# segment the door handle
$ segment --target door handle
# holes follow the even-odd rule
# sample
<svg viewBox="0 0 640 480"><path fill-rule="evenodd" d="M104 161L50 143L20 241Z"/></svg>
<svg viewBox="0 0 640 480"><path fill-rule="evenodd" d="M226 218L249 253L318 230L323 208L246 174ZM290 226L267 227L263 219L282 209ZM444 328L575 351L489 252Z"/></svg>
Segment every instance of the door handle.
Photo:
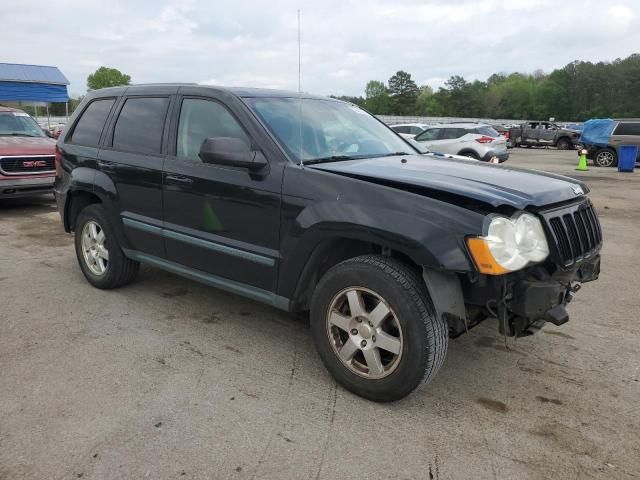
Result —
<svg viewBox="0 0 640 480"><path fill-rule="evenodd" d="M97 164L100 169L105 170L113 170L115 167L114 163L108 161L98 160L97 159Z"/></svg>
<svg viewBox="0 0 640 480"><path fill-rule="evenodd" d="M192 184L194 180L188 177L172 175L167 175L166 178L167 183L188 184Z"/></svg>

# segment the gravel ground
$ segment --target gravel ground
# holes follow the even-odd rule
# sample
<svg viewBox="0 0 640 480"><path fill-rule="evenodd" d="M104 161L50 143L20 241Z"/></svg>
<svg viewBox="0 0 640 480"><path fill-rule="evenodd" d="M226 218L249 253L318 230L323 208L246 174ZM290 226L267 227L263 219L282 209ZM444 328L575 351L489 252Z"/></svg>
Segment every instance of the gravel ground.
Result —
<svg viewBox="0 0 640 480"><path fill-rule="evenodd" d="M640 227L640 176L592 167L589 172L575 172L576 152L520 149L513 151L509 164L568 174L588 181L605 233L601 280L585 285L569 308L571 321L563 327L548 326L538 335L510 342L508 350L490 320L450 344L447 361L434 382L418 394L397 403L383 405L365 401L336 386L312 347L307 321L279 311L151 268L143 268L136 284L114 291L96 291L84 280L77 265L71 236L65 234L50 199L0 202L0 479L172 479L333 479L338 478L459 479L640 478L640 301L637 294Z"/></svg>

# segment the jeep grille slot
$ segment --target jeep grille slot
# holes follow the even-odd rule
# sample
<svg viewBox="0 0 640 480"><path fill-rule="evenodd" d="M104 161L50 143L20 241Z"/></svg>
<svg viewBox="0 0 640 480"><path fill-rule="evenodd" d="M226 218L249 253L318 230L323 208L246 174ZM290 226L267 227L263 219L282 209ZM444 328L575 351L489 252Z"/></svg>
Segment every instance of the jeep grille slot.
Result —
<svg viewBox="0 0 640 480"><path fill-rule="evenodd" d="M55 155L36 155L34 156L12 156L0 157L0 173L7 175L20 175L39 174L53 172L55 171Z"/></svg>
<svg viewBox="0 0 640 480"><path fill-rule="evenodd" d="M548 226L547 230L555 250L558 262L565 267L570 267L576 262L593 254L600 246L602 242L602 235L600 225L594 209L590 202L586 201L577 206L573 206L565 209L547 212L542 214Z"/></svg>

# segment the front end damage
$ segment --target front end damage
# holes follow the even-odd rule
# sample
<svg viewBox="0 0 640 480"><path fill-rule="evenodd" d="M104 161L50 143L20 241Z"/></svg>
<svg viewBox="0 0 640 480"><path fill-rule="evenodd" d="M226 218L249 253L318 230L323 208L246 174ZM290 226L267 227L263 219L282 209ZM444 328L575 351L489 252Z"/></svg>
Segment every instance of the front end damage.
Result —
<svg viewBox="0 0 640 480"><path fill-rule="evenodd" d="M506 336L522 337L535 333L547 322L560 326L570 319L565 307L584 283L598 279L600 271L600 252L602 245L602 233L598 218L590 201L585 198L577 202L533 211L541 220L549 246L550 254L545 261L513 272L497 275L475 273L460 273L456 275L447 275L426 270L423 276L430 292L443 291L432 298L437 313L445 318L448 324L450 337L455 338L490 317L497 318L500 333Z"/></svg>

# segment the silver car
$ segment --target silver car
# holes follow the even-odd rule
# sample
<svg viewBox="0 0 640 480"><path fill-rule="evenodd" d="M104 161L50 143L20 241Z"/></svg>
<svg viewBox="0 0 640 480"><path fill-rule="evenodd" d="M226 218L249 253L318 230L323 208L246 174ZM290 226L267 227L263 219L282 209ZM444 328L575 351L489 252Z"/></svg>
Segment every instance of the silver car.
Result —
<svg viewBox="0 0 640 480"><path fill-rule="evenodd" d="M425 131L415 137L415 141L420 142L427 150L438 153L458 155L484 161L490 161L495 158L501 163L507 160L509 156L506 139L502 136L490 125L473 123L456 123L429 126Z"/></svg>
<svg viewBox="0 0 640 480"><path fill-rule="evenodd" d="M403 137L408 139L412 139L417 135L423 132L428 126L427 124L419 123L407 123L403 124L398 124L390 125L390 128Z"/></svg>

